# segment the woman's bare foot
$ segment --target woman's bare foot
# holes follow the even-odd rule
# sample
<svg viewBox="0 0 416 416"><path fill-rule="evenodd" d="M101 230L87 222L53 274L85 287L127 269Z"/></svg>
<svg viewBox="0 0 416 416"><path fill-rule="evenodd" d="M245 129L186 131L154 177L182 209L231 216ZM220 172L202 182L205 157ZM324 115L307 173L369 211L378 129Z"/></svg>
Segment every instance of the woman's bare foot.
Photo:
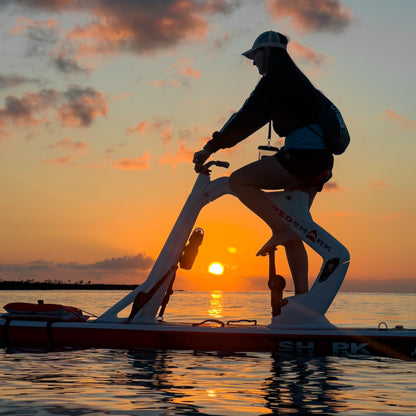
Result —
<svg viewBox="0 0 416 416"><path fill-rule="evenodd" d="M295 238L297 238L297 236L294 232L289 229L284 229L286 230L283 230L277 234L273 234L272 236L257 253L256 256L265 256L269 254L270 252L275 250L277 246L282 245L283 245L287 242Z"/></svg>

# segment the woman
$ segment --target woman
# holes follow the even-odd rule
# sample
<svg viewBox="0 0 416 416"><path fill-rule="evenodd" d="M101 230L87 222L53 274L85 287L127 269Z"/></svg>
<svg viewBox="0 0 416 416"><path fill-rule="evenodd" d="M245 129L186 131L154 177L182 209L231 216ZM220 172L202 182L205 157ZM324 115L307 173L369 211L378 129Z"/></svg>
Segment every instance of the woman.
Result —
<svg viewBox="0 0 416 416"><path fill-rule="evenodd" d="M255 41L252 48L242 55L252 60L262 77L252 93L239 111L232 116L219 132L215 132L212 139L199 151L194 154L195 169L198 171L211 154L220 149L232 147L252 134L267 123L272 121L274 129L279 136L285 137L285 145L276 155L267 157L243 167L232 173L229 179L229 185L235 196L268 224L272 231L272 237L256 255L266 255L278 245L284 245L295 288L295 294L307 293L308 289L308 258L303 242L283 224L264 190L289 189L301 186L307 189L311 204L316 193L329 178L333 163L333 154L327 149L319 122L315 99L317 90L295 64L286 51L289 38L277 32L269 31L260 35ZM322 176L320 182L315 183L318 176Z"/></svg>

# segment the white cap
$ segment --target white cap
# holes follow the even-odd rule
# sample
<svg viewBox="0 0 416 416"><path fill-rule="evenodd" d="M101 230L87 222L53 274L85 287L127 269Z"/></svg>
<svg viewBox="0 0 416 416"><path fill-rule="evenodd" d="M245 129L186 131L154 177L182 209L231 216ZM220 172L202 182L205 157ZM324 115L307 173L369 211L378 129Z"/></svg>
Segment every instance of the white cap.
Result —
<svg viewBox="0 0 416 416"><path fill-rule="evenodd" d="M252 48L241 54L250 59L254 59L254 52L260 48L269 47L274 47L281 48L286 50L287 45L280 40L285 36L277 32L273 31L268 31L259 35L253 44Z"/></svg>

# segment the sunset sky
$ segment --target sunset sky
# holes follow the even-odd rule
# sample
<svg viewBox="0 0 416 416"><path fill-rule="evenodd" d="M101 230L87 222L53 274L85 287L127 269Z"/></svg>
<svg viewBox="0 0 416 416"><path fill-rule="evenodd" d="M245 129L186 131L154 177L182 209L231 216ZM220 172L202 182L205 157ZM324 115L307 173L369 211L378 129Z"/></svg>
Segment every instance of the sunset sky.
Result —
<svg viewBox="0 0 416 416"><path fill-rule="evenodd" d="M140 283L146 278L196 178L191 157L246 99L260 78L257 69L240 53L250 48L257 35L266 30L280 31L290 37L288 52L316 86L339 106L353 139L346 153L336 158L332 179L317 197L311 211L314 219L343 243L351 253L351 264L343 290L371 290L416 291L415 239L416 207L415 163L416 143L416 60L414 50L416 6L415 0L308 0L151 0L0 0L0 16L0 280L22 279L134 283ZM271 234L267 226L232 196L226 196L204 208L195 226L204 228L206 237L192 271L179 271L175 288L194 290L267 290L267 259L254 256ZM224 175L258 158L257 146L267 143L266 127L232 149L217 152L215 159L230 161L230 170L214 169L213 178ZM289 278L283 249L278 249L277 270ZM320 258L311 252L310 278L313 282L320 265ZM223 275L209 274L208 267L214 260L225 266ZM273 134L272 144L281 146L284 140Z"/></svg>

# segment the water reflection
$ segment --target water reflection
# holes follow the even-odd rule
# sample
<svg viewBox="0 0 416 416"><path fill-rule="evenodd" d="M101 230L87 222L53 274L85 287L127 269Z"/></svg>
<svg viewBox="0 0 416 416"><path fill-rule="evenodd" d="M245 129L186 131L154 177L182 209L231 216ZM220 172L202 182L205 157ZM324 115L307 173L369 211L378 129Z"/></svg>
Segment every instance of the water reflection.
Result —
<svg viewBox="0 0 416 416"><path fill-rule="evenodd" d="M343 402L339 400L339 391L341 387L345 388L346 386L341 386L337 381L340 375L338 369L333 369L333 357L292 357L285 359L284 357L272 354L271 375L266 381L266 394L267 406L275 415L290 414L296 409L296 415L327 414L334 414L346 410L347 406Z"/></svg>
<svg viewBox="0 0 416 416"><path fill-rule="evenodd" d="M186 415L199 414L198 406L192 402L188 403L182 403L181 400L184 396L184 390L187 388L191 389L191 386L178 389L174 382L175 378L174 374L179 370L173 356L166 351L135 351L128 354L132 360L134 371L126 373L125 383L145 391L137 395L137 397L130 401L131 405L131 410L150 409L163 409L163 414L169 415L173 414L182 415Z"/></svg>
<svg viewBox="0 0 416 416"><path fill-rule="evenodd" d="M208 313L211 318L216 318L214 319L222 318L223 316L222 311L223 313L223 295L221 291L212 291L210 294L210 301L209 299L210 304L209 306Z"/></svg>
<svg viewBox="0 0 416 416"><path fill-rule="evenodd" d="M333 368L333 357L283 357L272 354L222 356L214 353L181 353L182 359L178 361L176 356L166 352L157 352L152 355L141 352L130 353L136 373L127 373L128 382L134 385L144 387L150 391L144 397L157 394L159 402L165 411L170 409L169 404L174 406L178 415L198 414L221 415L221 409L232 408L234 414L249 414L256 415L267 414L280 415L287 414L308 415L321 414L336 414L348 408L339 398L340 388L352 387L339 383L339 367Z"/></svg>
<svg viewBox="0 0 416 416"><path fill-rule="evenodd" d="M321 415L325 414L349 416L367 414L385 414L394 415L415 414L415 379L416 363L389 359L373 358L287 356L263 353L225 355L187 351L138 351L132 352L98 349L41 353L19 352L0 348L0 415L29 415L33 416L68 415L130 415L162 415L166 416L189 415L233 416L284 415ZM269 293L177 292L167 307L167 321L197 322L208 317L224 320L257 317L260 323L270 323ZM341 293L332 307L330 319L334 323L347 321L348 325L378 324L389 313L393 313L389 326L399 323L412 328L416 326L414 316L408 312L414 310L414 295L366 295ZM42 298L49 302L75 305L98 314L104 311L125 294L101 292L54 291L46 294L23 292L0 292L1 305L14 301L35 301Z"/></svg>
<svg viewBox="0 0 416 416"><path fill-rule="evenodd" d="M3 386L0 395L0 414L63 415L157 415L172 416L176 415L249 416L272 414L279 415L365 414L369 410L394 414L412 414L414 371L409 365L396 360L361 358L290 356L265 353L224 355L217 353L182 351L139 351L93 350L40 353L17 352L0 350L0 382ZM392 388L391 377L393 373L400 378L402 384Z"/></svg>

